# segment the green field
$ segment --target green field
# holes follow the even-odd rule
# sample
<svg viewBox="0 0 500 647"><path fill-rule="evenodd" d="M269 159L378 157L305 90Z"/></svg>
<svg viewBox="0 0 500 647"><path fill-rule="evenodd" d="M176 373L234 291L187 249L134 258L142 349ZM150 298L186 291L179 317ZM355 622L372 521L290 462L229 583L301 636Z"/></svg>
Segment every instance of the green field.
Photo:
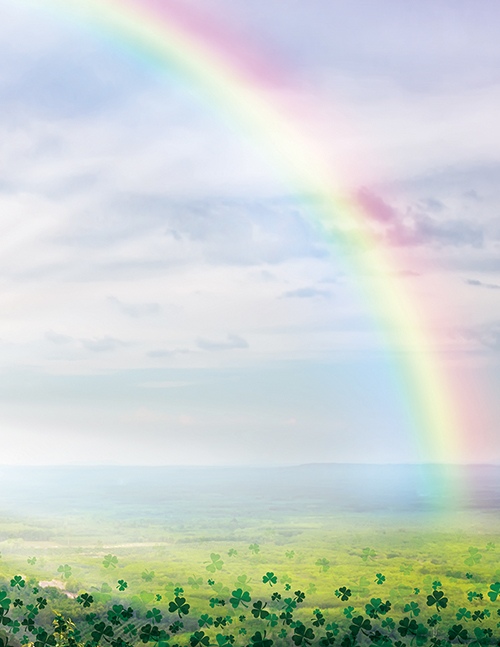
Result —
<svg viewBox="0 0 500 647"><path fill-rule="evenodd" d="M459 512L452 514L388 515L380 514L280 515L275 519L201 516L167 523L150 516L109 520L92 514L41 518L4 515L0 528L0 573L7 598L25 603L8 610L14 624L5 626L3 634L13 646L28 639L39 647L46 647L22 625L28 605L43 595L49 603L35 615L36 626L50 627L55 610L80 626L79 641L97 644L91 634L100 620L113 629L113 636L102 635L97 643L121 646L119 640L132 644L159 643L195 645L198 636L204 645L222 646L229 640L237 644L270 647L259 643L257 633L278 645L341 644L430 644L447 643L496 644L495 636L500 636L497 594L500 589L499 538L500 524L496 512ZM111 624L107 612L116 604L135 610L132 618ZM184 599L190 606L186 615L169 611L174 600ZM41 588L39 582L50 581L79 598L73 600L55 586ZM83 593L91 595L94 603L84 608L81 603ZM157 627L149 638L141 631L144 626ZM27 584L16 584L15 575Z"/></svg>

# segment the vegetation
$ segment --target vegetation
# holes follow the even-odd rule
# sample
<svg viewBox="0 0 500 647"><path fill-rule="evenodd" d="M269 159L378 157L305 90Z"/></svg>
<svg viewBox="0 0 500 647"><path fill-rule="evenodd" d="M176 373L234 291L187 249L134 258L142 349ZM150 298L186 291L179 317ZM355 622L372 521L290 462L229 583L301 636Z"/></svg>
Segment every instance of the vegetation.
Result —
<svg viewBox="0 0 500 647"><path fill-rule="evenodd" d="M3 526L0 593L1 645L32 644L36 647L151 645L155 647L231 647L285 647L377 645L385 646L466 644L476 647L500 643L500 575L495 523L472 518L425 525L420 519L400 525L401 517L369 523L366 516L353 519L296 516L271 522L254 519L203 519L187 524L138 523L130 519L106 542L91 536L104 526L86 523L86 535L66 521L66 525L5 520ZM74 544L84 536L88 544Z"/></svg>

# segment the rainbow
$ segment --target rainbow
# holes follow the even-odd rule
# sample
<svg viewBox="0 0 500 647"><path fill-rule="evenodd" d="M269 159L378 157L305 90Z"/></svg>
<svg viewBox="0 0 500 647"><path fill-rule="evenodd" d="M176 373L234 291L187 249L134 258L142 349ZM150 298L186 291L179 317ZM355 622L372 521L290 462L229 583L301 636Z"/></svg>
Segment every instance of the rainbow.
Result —
<svg viewBox="0 0 500 647"><path fill-rule="evenodd" d="M404 402L409 426L415 442L416 462L445 464L465 462L464 441L460 411L449 378L433 348L432 326L425 318L425 309L410 295L397 276L401 265L390 248L383 245L373 232L365 209L357 199L345 194L336 181L331 166L300 127L291 111L279 103L272 88L288 82L285 72L264 62L244 40L193 9L194 4L172 0L45 0L45 6L63 14L151 64L156 64L171 76L192 87L211 110L219 112L227 123L253 142L295 194L307 196L311 205L311 215L341 253L345 250L349 271L357 279L362 296L378 325L387 346L396 358L394 365L401 391L394 396Z"/></svg>

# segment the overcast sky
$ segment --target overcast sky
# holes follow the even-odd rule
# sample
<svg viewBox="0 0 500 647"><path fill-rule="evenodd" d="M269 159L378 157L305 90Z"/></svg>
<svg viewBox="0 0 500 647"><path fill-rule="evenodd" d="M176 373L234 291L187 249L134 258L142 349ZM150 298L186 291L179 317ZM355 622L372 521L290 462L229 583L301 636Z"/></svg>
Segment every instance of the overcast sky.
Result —
<svg viewBox="0 0 500 647"><path fill-rule="evenodd" d="M1 463L244 464L292 464L308 462L413 462L417 456L389 347L381 345L376 324L356 285L364 279L350 272L314 221L306 200L295 192L244 128L240 129L195 86L141 56L125 42L55 10L49 1L0 0L0 379ZM346 192L358 198L375 217L380 240L392 247L399 260L396 268L420 302L430 304L435 329L427 334L453 375L457 401L466 399L470 441L466 460L500 462L500 179L500 6L496 1L400 0L202 0L203 12L283 76L271 90L280 100L300 107L299 131L321 148Z"/></svg>

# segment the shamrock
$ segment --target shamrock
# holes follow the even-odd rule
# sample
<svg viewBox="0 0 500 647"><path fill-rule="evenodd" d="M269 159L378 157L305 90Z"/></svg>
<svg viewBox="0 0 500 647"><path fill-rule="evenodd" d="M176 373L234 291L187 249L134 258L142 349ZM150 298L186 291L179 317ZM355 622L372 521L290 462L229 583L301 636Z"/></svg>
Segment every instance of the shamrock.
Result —
<svg viewBox="0 0 500 647"><path fill-rule="evenodd" d="M376 556L376 552L368 547L365 547L362 552L361 559L367 563L368 559L374 560Z"/></svg>
<svg viewBox="0 0 500 647"><path fill-rule="evenodd" d="M299 604L303 602L306 596L304 595L306 594L299 590L298 590L294 592L296 602Z"/></svg>
<svg viewBox="0 0 500 647"><path fill-rule="evenodd" d="M243 607L247 607L251 600L250 595L248 591L243 591L240 587L232 592L232 596L229 601L232 607L236 609L240 603Z"/></svg>
<svg viewBox="0 0 500 647"><path fill-rule="evenodd" d="M210 638L206 635L204 631L197 631L189 637L191 647L209 647L210 642Z"/></svg>
<svg viewBox="0 0 500 647"><path fill-rule="evenodd" d="M196 575L192 575L194 576L188 578L188 585L195 590L199 589L199 588L203 583L203 581L201 577L197 578Z"/></svg>
<svg viewBox="0 0 500 647"><path fill-rule="evenodd" d="M420 593L420 589L416 587L414 589L414 595L418 595Z"/></svg>
<svg viewBox="0 0 500 647"><path fill-rule="evenodd" d="M335 640L335 635L331 632L327 631L325 636L321 638L319 642L320 646L321 647L328 647L334 644Z"/></svg>
<svg viewBox="0 0 500 647"><path fill-rule="evenodd" d="M35 647L52 647L56 645L56 640L54 635L48 635L46 631L42 629L42 630L37 633L36 639L34 643Z"/></svg>
<svg viewBox="0 0 500 647"><path fill-rule="evenodd" d="M13 605L15 608L17 607L21 607L25 604L24 603L21 599L15 599Z"/></svg>
<svg viewBox="0 0 500 647"><path fill-rule="evenodd" d="M348 618L353 618L354 607L350 606L349 606L343 610L344 615Z"/></svg>
<svg viewBox="0 0 500 647"><path fill-rule="evenodd" d="M282 612L280 615L280 620L282 620L284 624L289 625L291 624L293 620L293 616L291 612L287 611L288 612Z"/></svg>
<svg viewBox="0 0 500 647"><path fill-rule="evenodd" d="M105 568L110 568L108 567L116 568L117 562L118 564L118 560L117 556L114 556L110 554L106 554L108 555L105 555L102 563Z"/></svg>
<svg viewBox="0 0 500 647"><path fill-rule="evenodd" d="M460 624L456 625L453 625L448 632L448 637L450 641L457 639L461 642L468 639L468 631Z"/></svg>
<svg viewBox="0 0 500 647"><path fill-rule="evenodd" d="M292 550L288 551L286 551L285 554L286 558L291 559L293 559L295 555L295 552Z"/></svg>
<svg viewBox="0 0 500 647"><path fill-rule="evenodd" d="M366 635L366 632L371 630L372 628L371 622L367 619L364 619L363 616L358 616L353 619L352 623L349 628L353 636L357 636L360 631Z"/></svg>
<svg viewBox="0 0 500 647"><path fill-rule="evenodd" d="M156 601L159 602L162 600L162 595L160 594L156 594L155 597Z"/></svg>
<svg viewBox="0 0 500 647"><path fill-rule="evenodd" d="M260 548L258 544L256 543L252 544L250 544L248 548L249 548L249 550L255 554L257 554L260 552Z"/></svg>
<svg viewBox="0 0 500 647"><path fill-rule="evenodd" d="M489 630L480 628L481 627L475 627L474 630L475 639L471 644L470 642L470 647L479 647L485 645L490 645L490 641L491 635Z"/></svg>
<svg viewBox="0 0 500 647"><path fill-rule="evenodd" d="M427 620L427 624L431 627L435 627L442 619L440 615L434 614L432 617Z"/></svg>
<svg viewBox="0 0 500 647"><path fill-rule="evenodd" d="M385 618L382 622L382 627L386 627L392 631L395 627L395 623L393 619L389 617L387 618Z"/></svg>
<svg viewBox="0 0 500 647"><path fill-rule="evenodd" d="M436 609L439 610L439 608L446 608L448 602L448 598L444 597L444 592L435 590L432 595L427 595L427 606L431 606L436 605Z"/></svg>
<svg viewBox="0 0 500 647"><path fill-rule="evenodd" d="M163 630L159 630L157 626L154 626L149 624L142 627L140 631L140 638L143 643L164 641L167 639L167 633Z"/></svg>
<svg viewBox="0 0 500 647"><path fill-rule="evenodd" d="M214 627L217 628L221 626L225 627L227 624L227 620L221 616L218 617L217 616L214 622Z"/></svg>
<svg viewBox="0 0 500 647"><path fill-rule="evenodd" d="M151 619L156 623L160 623L162 619L162 616L160 610L156 608L151 609L153 610L148 610L146 616L147 619Z"/></svg>
<svg viewBox="0 0 500 647"><path fill-rule="evenodd" d="M142 579L147 582L151 582L153 580L155 576L155 572L153 571L148 571L148 569L145 569L141 574Z"/></svg>
<svg viewBox="0 0 500 647"><path fill-rule="evenodd" d="M271 597L271 600L274 601L280 601L282 596L278 592L274 592Z"/></svg>
<svg viewBox="0 0 500 647"><path fill-rule="evenodd" d="M479 549L474 547L469 547L468 551L469 555L462 555L462 557L467 557L464 561L465 564L472 567L476 564L481 560L482 556L479 552Z"/></svg>
<svg viewBox="0 0 500 647"><path fill-rule="evenodd" d="M131 634L129 635L133 636L137 635L137 628L132 624L128 624L127 626L123 628L123 632L126 634Z"/></svg>
<svg viewBox="0 0 500 647"><path fill-rule="evenodd" d="M335 591L335 596L340 597L341 601L347 601L352 594L351 590L345 587L340 587L339 589Z"/></svg>
<svg viewBox="0 0 500 647"><path fill-rule="evenodd" d="M206 566L206 570L212 573L216 573L216 570L221 570L223 566L224 562L220 559L220 555L215 553L211 553L209 562L203 562L209 566Z"/></svg>
<svg viewBox="0 0 500 647"><path fill-rule="evenodd" d="M177 611L180 619L184 615L188 615L190 606L186 601L185 597L175 597L174 601L169 603L169 610L172 614Z"/></svg>
<svg viewBox="0 0 500 647"><path fill-rule="evenodd" d="M198 621L198 624L200 628L204 627L204 626L208 627L212 625L213 625L213 618L212 618L207 614L203 614Z"/></svg>
<svg viewBox="0 0 500 647"><path fill-rule="evenodd" d="M65 565L60 565L57 570L61 575L62 579L66 578L66 579L70 577L72 573L72 569L71 568L68 564L63 564Z"/></svg>
<svg viewBox="0 0 500 647"><path fill-rule="evenodd" d="M441 589L442 585L440 581L433 581L432 586L433 590Z"/></svg>
<svg viewBox="0 0 500 647"><path fill-rule="evenodd" d="M456 615L457 620L461 620L463 619L467 621L467 620L471 619L471 611L470 611L465 608L460 608Z"/></svg>
<svg viewBox="0 0 500 647"><path fill-rule="evenodd" d="M27 563L31 565L34 565L36 563L37 559L36 557L30 557L27 559Z"/></svg>
<svg viewBox="0 0 500 647"><path fill-rule="evenodd" d="M325 572L329 570L330 566L330 561L325 558L321 558L323 559L318 559L315 564L315 565L319 567L320 572Z"/></svg>
<svg viewBox="0 0 500 647"><path fill-rule="evenodd" d="M234 642L234 636L231 635L225 636L222 634L217 634L216 636L217 646L220 647L228 647L228 646L233 644Z"/></svg>
<svg viewBox="0 0 500 647"><path fill-rule="evenodd" d="M262 633L258 630L250 639L252 643L252 647L270 647L274 642L270 639L266 639L266 632Z"/></svg>
<svg viewBox="0 0 500 647"><path fill-rule="evenodd" d="M417 645L420 645L426 642L427 638L428 630L423 624L417 624L415 620L404 617L399 623L397 631L403 637L410 636L417 641Z"/></svg>
<svg viewBox="0 0 500 647"><path fill-rule="evenodd" d="M376 578L375 580L376 584L381 585L385 582L386 578L385 576L380 573L378 573L376 574Z"/></svg>
<svg viewBox="0 0 500 647"><path fill-rule="evenodd" d="M118 584L116 588L120 591L124 591L128 586L128 584L126 581L122 580L118 580Z"/></svg>
<svg viewBox="0 0 500 647"><path fill-rule="evenodd" d="M89 607L94 601L94 600L93 596L87 593L83 593L75 599L80 604L82 604L84 608Z"/></svg>
<svg viewBox="0 0 500 647"><path fill-rule="evenodd" d="M278 635L281 639L286 638L287 634L285 629L283 627Z"/></svg>
<svg viewBox="0 0 500 647"><path fill-rule="evenodd" d="M404 575L408 575L412 572L413 568L413 564L402 564L400 567L400 573L401 571Z"/></svg>
<svg viewBox="0 0 500 647"><path fill-rule="evenodd" d="M11 579L10 585L11 583L11 587L15 587L19 590L22 588L24 588L26 583L23 579L21 575L18 575Z"/></svg>
<svg viewBox="0 0 500 647"><path fill-rule="evenodd" d="M94 625L94 630L91 634L93 639L95 643L99 643L103 637L106 639L114 636L114 631L111 625L107 625L103 622Z"/></svg>
<svg viewBox="0 0 500 647"><path fill-rule="evenodd" d="M210 604L211 608L213 608L217 605L218 606L223 606L225 605L225 601L217 598L211 598L210 600Z"/></svg>
<svg viewBox="0 0 500 647"><path fill-rule="evenodd" d="M410 613L411 616L415 616L415 617L419 615L421 610L420 611L419 605L415 602L409 602L411 603L405 605L404 609L404 613Z"/></svg>
<svg viewBox="0 0 500 647"><path fill-rule="evenodd" d="M308 586L306 593L307 595L311 595L317 592L317 588L315 584L313 583L309 583Z"/></svg>
<svg viewBox="0 0 500 647"><path fill-rule="evenodd" d="M466 578L468 579L472 579L474 577L472 573L468 572L466 574Z"/></svg>
<svg viewBox="0 0 500 647"><path fill-rule="evenodd" d="M269 583L271 587L272 585L277 583L277 576L275 576L273 572L267 572L263 577L263 582L264 584Z"/></svg>
<svg viewBox="0 0 500 647"><path fill-rule="evenodd" d="M500 582L495 582L494 584L490 585L490 590L487 595L489 595L488 596L492 602L495 602L500 592Z"/></svg>
<svg viewBox="0 0 500 647"><path fill-rule="evenodd" d="M11 599L7 598L7 593L3 591L0 591L0 608L4 610L4 611L8 611L11 603ZM12 581L11 582L11 586L13 586Z"/></svg>
<svg viewBox="0 0 500 647"><path fill-rule="evenodd" d="M269 612L265 610L267 603L264 603L260 600L253 604L253 608L251 612L252 614L256 619L260 618L264 619L268 617L270 614Z"/></svg>
<svg viewBox="0 0 500 647"><path fill-rule="evenodd" d="M312 622L313 626L319 627L324 625L325 623L324 617L322 613L318 610L315 610L314 613L315 620Z"/></svg>
<svg viewBox="0 0 500 647"><path fill-rule="evenodd" d="M237 550L235 549L230 549L228 552L228 556L230 557L238 555L237 554Z"/></svg>
<svg viewBox="0 0 500 647"><path fill-rule="evenodd" d="M292 636L292 640L297 647L302 645L307 646L311 645L312 640L314 640L315 634L311 628L307 628L301 623L294 628L294 635Z"/></svg>
<svg viewBox="0 0 500 647"><path fill-rule="evenodd" d="M495 549L495 544L490 541L490 542L487 543L486 547L486 551L489 551Z"/></svg>

